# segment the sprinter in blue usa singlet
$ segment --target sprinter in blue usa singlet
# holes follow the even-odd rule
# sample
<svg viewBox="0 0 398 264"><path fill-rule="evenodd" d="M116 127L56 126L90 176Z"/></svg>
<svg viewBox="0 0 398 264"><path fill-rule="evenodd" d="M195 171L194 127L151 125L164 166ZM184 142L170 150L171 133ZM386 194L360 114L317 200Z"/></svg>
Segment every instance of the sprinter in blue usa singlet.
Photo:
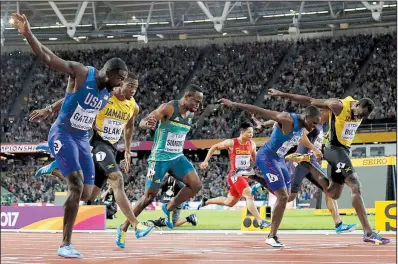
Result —
<svg viewBox="0 0 398 264"><path fill-rule="evenodd" d="M268 142L259 149L256 158L256 165L260 170L270 189L276 197L276 202L274 206L270 232L265 242L272 247L284 247L276 235L286 207L290 190L290 178L284 157L290 149L298 144L301 138L304 129L311 132L320 121L320 112L318 108L312 106L307 107L304 114L298 115L294 113L278 112L265 109L252 105L238 103L222 98L219 102L228 107L238 108L266 118L275 121L273 132Z"/></svg>
<svg viewBox="0 0 398 264"><path fill-rule="evenodd" d="M57 166L65 177L68 187L68 196L64 206L65 208L63 233L64 233L62 245L58 248L58 255L67 258L83 258L83 255L74 248L71 243L72 230L76 217L80 200L86 200L90 197L93 185L95 174L88 134L93 125L99 111L103 109L108 102L113 87L117 86L123 81L127 74L127 68L125 63L121 59L115 58L106 62L105 66L99 71L90 66L86 67L81 64L74 62L65 62L65 72L70 74L69 81L65 96L65 99L58 116L50 130L48 138L49 149L55 159L54 166Z"/></svg>
<svg viewBox="0 0 398 264"><path fill-rule="evenodd" d="M109 99L113 87L119 86L126 77L128 73L127 67L124 61L118 58L113 58L107 61L102 69L98 71L92 67L88 67L76 61L67 61L57 56L48 48L41 44L31 31L30 25L25 15L14 13L11 17L13 22L12 24L26 39L36 56L52 69L69 75L65 101L58 118L51 128L48 138L50 151L55 158L59 167L68 184L68 195L64 205L63 241L58 250L58 255L67 258L83 258L82 254L74 248L71 242L72 231L77 215L81 198L90 197L94 175L94 170L90 152L90 146L88 142L88 131L91 127L99 110L103 108Z"/></svg>

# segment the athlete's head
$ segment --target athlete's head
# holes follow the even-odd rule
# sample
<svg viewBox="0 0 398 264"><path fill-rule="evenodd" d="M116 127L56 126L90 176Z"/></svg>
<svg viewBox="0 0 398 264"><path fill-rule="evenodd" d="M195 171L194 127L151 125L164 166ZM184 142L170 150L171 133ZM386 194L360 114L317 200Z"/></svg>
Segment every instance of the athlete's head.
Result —
<svg viewBox="0 0 398 264"><path fill-rule="evenodd" d="M367 98L362 98L362 99L355 103L351 110L352 112L352 117L359 119L363 119L368 117L373 110L375 106L374 102L371 99Z"/></svg>
<svg viewBox="0 0 398 264"><path fill-rule="evenodd" d="M254 131L253 126L253 124L248 121L245 121L240 124L240 134L243 140L249 140L253 138Z"/></svg>
<svg viewBox="0 0 398 264"><path fill-rule="evenodd" d="M115 87L120 86L123 80L127 77L128 73L127 65L126 64L122 59L118 58L113 58L109 60L108 60L103 67L103 70L106 74L107 79L107 83L111 88Z"/></svg>
<svg viewBox="0 0 398 264"><path fill-rule="evenodd" d="M322 109L320 110L321 114L321 119L320 123L323 124L327 122L328 122L330 110L328 109Z"/></svg>
<svg viewBox="0 0 398 264"><path fill-rule="evenodd" d="M138 79L136 75L132 73L128 73L128 75L126 79L122 82L121 91L122 95L128 100L129 100L135 96L138 86Z"/></svg>
<svg viewBox="0 0 398 264"><path fill-rule="evenodd" d="M315 129L316 125L320 123L321 119L321 115L320 111L317 107L313 106L308 106L305 110L304 127L309 131L313 131L311 130Z"/></svg>
<svg viewBox="0 0 398 264"><path fill-rule="evenodd" d="M203 100L203 93L200 87L194 84L191 84L186 87L184 95L184 104L188 111L192 112L196 112L199 108L199 107Z"/></svg>

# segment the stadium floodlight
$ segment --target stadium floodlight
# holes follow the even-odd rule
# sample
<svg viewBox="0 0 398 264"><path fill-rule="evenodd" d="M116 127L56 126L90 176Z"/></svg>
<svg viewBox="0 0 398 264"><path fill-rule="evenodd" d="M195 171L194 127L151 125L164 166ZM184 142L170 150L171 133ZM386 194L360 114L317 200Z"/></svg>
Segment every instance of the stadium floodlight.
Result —
<svg viewBox="0 0 398 264"><path fill-rule="evenodd" d="M88 3L87 1L81 2L81 4L79 5L77 14L75 18L74 22L71 23L67 22L64 16L53 1L49 1L50 6L51 6L62 24L67 27L67 34L72 38L74 37L76 30L76 28L80 23L83 16Z"/></svg>
<svg viewBox="0 0 398 264"><path fill-rule="evenodd" d="M381 19L382 10L384 6L384 1L380 1L379 4L374 5L370 5L367 1L361 1L363 5L364 5L366 9L370 10L372 12L372 16L375 21L380 21ZM360 8L356 8L357 10Z"/></svg>

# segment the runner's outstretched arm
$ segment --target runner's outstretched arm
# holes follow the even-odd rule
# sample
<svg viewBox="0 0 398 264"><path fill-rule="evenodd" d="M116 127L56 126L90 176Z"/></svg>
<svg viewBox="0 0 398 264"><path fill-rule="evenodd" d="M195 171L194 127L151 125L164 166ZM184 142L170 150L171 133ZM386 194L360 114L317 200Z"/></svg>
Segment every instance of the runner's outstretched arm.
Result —
<svg viewBox="0 0 398 264"><path fill-rule="evenodd" d="M234 143L232 139L228 139L219 143L212 145L208 152L206 157L204 161L199 165L200 169L205 169L208 165L208 163L210 159L216 150L221 150L231 148L233 147Z"/></svg>
<svg viewBox="0 0 398 264"><path fill-rule="evenodd" d="M145 129L153 129L156 127L156 123L161 120L170 118L172 115L174 111L173 105L169 102L170 103L165 103L161 105L147 116L140 121L139 126L140 128Z"/></svg>
<svg viewBox="0 0 398 264"><path fill-rule="evenodd" d="M263 122L262 126L265 128L269 128L273 127L273 126L276 122L273 120L269 120L264 122Z"/></svg>
<svg viewBox="0 0 398 264"><path fill-rule="evenodd" d="M228 107L234 108L238 108L251 113L259 115L268 119L274 120L274 121L278 122L281 126L283 133L285 133L285 131L289 131L289 127L292 128L293 126L293 119L289 113L284 112L280 112L269 110L252 105L239 103L230 101L230 100L223 98L219 100L220 103Z"/></svg>
<svg viewBox="0 0 398 264"><path fill-rule="evenodd" d="M315 99L307 96L282 92L275 89L269 89L268 94L275 97L280 97L292 100L304 105L308 105L307 106L311 105L315 106L319 108L327 108L333 111L336 115L340 114L343 108L343 106L340 100L335 98L325 99Z"/></svg>
<svg viewBox="0 0 398 264"><path fill-rule="evenodd" d="M78 62L72 61L66 61L57 56L48 48L41 44L31 31L30 25L25 15L21 15L14 12L11 17L11 24L25 37L32 49L36 56L37 56L47 65L51 68L57 71L63 72L68 74L74 78L78 75L82 77L86 76L87 71L86 67L82 64Z"/></svg>
<svg viewBox="0 0 398 264"><path fill-rule="evenodd" d="M263 122L261 122L253 116L252 117L252 118L256 124L257 125L257 129L262 129L269 128L274 127L272 126L276 123L275 122L274 120L270 120Z"/></svg>
<svg viewBox="0 0 398 264"><path fill-rule="evenodd" d="M128 172L130 167L131 153L131 144L135 126L134 125L136 116L139 114L139 107L137 104L133 115L128 121L125 126L124 132L125 146L125 171Z"/></svg>
<svg viewBox="0 0 398 264"><path fill-rule="evenodd" d="M60 99L48 107L41 109L34 110L29 116L29 121L32 122L39 122L42 120L46 119L50 114L55 113L55 112L60 110L62 105L64 101L64 98Z"/></svg>
<svg viewBox="0 0 398 264"><path fill-rule="evenodd" d="M310 149L315 155L318 159L321 158L322 158L322 152L312 143L311 142L308 138L308 136L307 136L309 132L306 130L305 129L301 137L300 142L301 143L306 147Z"/></svg>
<svg viewBox="0 0 398 264"><path fill-rule="evenodd" d="M219 100L220 103L228 107L234 108L238 108L243 110L263 117L269 119L279 122L280 122L280 117L281 119L283 113L269 110L252 105L234 102L231 101L223 98Z"/></svg>

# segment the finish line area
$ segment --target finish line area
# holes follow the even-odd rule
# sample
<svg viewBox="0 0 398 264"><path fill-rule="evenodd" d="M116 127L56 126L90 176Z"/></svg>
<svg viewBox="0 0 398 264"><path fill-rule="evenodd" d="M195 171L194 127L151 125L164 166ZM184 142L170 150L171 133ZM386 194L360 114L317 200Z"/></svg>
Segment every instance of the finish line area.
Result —
<svg viewBox="0 0 398 264"><path fill-rule="evenodd" d="M150 236L136 240L132 231L126 235L126 248L120 249L115 244L115 230L99 231L75 231L72 238L75 247L84 255L84 259L65 259L57 256L58 243L62 238L62 233L58 231L18 231L2 230L1 235L1 263L7 264L28 263L67 263L72 261L78 263L133 263L138 264L171 263L243 263L326 263L330 264L373 263L395 263L396 257L396 232L382 232L392 240L390 244L379 246L362 242L362 231L338 235L331 230L307 230L299 231L281 230L279 235L286 247L282 249L271 248L265 244L266 233L256 232L245 232L229 230L178 230L168 231L158 230L153 232Z"/></svg>

